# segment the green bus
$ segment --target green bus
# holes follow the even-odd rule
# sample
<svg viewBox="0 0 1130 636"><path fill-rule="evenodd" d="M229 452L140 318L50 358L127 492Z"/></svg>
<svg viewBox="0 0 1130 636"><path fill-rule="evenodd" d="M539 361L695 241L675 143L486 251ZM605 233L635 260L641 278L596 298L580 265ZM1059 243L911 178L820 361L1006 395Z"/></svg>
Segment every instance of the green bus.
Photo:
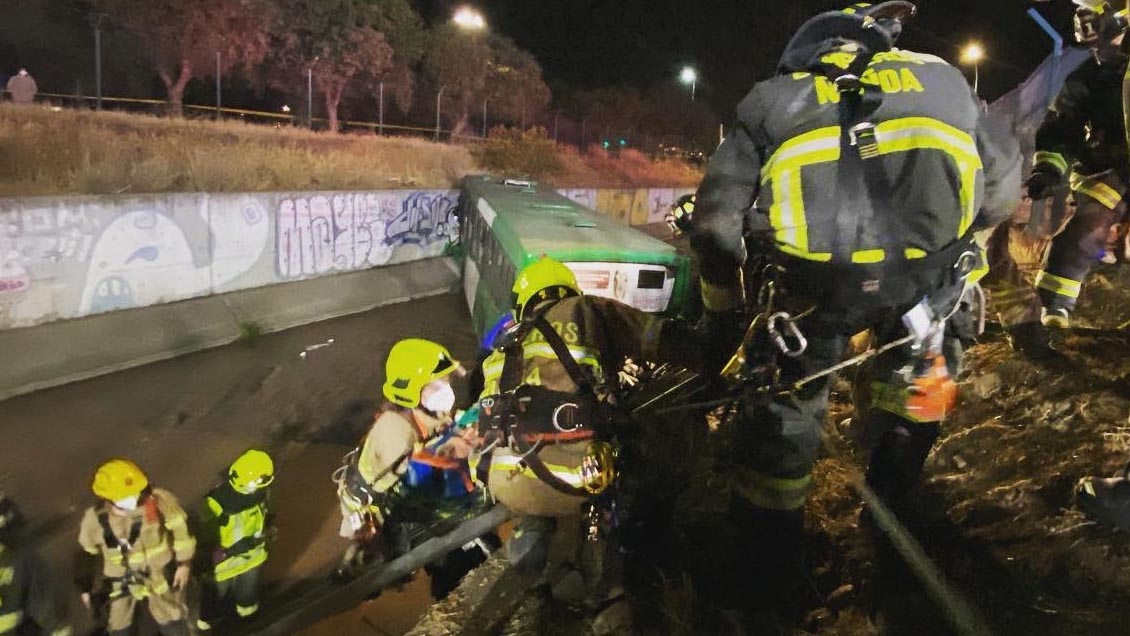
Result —
<svg viewBox="0 0 1130 636"><path fill-rule="evenodd" d="M463 285L476 334L482 339L510 311L512 286L519 269L545 255L565 263L576 275L579 284L585 294L612 298L651 313L674 316L686 309L691 291L689 259L672 246L632 228L619 225L607 217L573 201L551 189L526 180L496 178L488 176L469 176L463 180L458 212L463 253Z"/></svg>

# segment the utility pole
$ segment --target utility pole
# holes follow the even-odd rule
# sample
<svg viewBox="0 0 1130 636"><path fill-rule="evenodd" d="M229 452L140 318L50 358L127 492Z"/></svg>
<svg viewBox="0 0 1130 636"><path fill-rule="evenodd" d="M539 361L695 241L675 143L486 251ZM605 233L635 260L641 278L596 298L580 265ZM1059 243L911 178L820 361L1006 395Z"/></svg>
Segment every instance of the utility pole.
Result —
<svg viewBox="0 0 1130 636"><path fill-rule="evenodd" d="M559 117L562 111L560 109L555 112L554 125L554 132L553 134L555 143L559 142L558 141L558 129Z"/></svg>
<svg viewBox="0 0 1130 636"><path fill-rule="evenodd" d="M95 74L96 96L96 109L101 111L103 104L102 65L102 57L101 34L102 24L107 15L104 13L99 13L91 16L91 21L94 29L95 51Z"/></svg>
<svg viewBox="0 0 1130 636"><path fill-rule="evenodd" d="M222 76L221 67L221 52L216 50L216 81L215 85L216 95L216 119L218 120L222 119L222 97L221 80Z"/></svg>
<svg viewBox="0 0 1130 636"><path fill-rule="evenodd" d="M379 125L378 129L381 136L384 134L384 83L383 80L379 82Z"/></svg>
<svg viewBox="0 0 1130 636"><path fill-rule="evenodd" d="M441 126L441 106L443 93L447 86L441 86L437 93L436 102L436 123L435 127L434 140L438 142L440 138Z"/></svg>
<svg viewBox="0 0 1130 636"><path fill-rule="evenodd" d="M483 106L482 119L482 135L484 139L488 137L488 110L487 112L488 99L484 98Z"/></svg>

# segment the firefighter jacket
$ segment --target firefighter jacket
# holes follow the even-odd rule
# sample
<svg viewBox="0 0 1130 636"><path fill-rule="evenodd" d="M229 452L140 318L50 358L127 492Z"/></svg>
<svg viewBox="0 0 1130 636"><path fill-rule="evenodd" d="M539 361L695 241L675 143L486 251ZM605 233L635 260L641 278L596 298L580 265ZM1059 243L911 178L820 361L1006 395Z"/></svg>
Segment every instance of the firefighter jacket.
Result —
<svg viewBox="0 0 1130 636"><path fill-rule="evenodd" d="M36 624L43 634L53 636L69 636L71 629L65 622L63 608L54 595L52 581L45 562L36 554L26 549L12 549L0 543L0 636L13 636L24 631L17 632L21 625Z"/></svg>
<svg viewBox="0 0 1130 636"><path fill-rule="evenodd" d="M614 386L625 359L676 362L692 368L701 366L701 351L696 334L686 325L654 316L614 300L592 296L577 296L557 301L541 314L567 347L571 355L597 385ZM489 487L493 496L519 514L556 517L577 514L585 499L563 493L540 480L518 452L506 447L494 449L489 461ZM523 367L521 372L522 384L570 393L578 392L578 386L540 332L532 328L522 342ZM539 447L538 454L543 464L554 477L574 488L584 488L586 479L582 467L587 454L587 440L570 443L553 443ZM505 358L503 351L495 351L484 362L484 399L499 393Z"/></svg>
<svg viewBox="0 0 1130 636"><path fill-rule="evenodd" d="M195 553L196 543L187 526L187 516L175 497L165 489L153 488L143 499L136 510L120 515L108 502L86 509L80 525L78 541L81 547L88 555L101 556L103 575L111 585L111 598L127 593L136 598L165 594L170 590L163 572L171 563L186 564L191 562Z"/></svg>
<svg viewBox="0 0 1130 636"><path fill-rule="evenodd" d="M269 523L268 489L260 489L250 494L239 493L226 481L210 491L205 501L206 507L203 526L217 542L213 556L214 577L216 582L228 580L250 571L264 564L268 557L267 543Z"/></svg>
<svg viewBox="0 0 1130 636"><path fill-rule="evenodd" d="M1068 76L1053 105L1036 133L1036 150L1033 169L1052 172L1064 178L1071 171L1087 176L1114 169L1124 181L1130 176L1130 165L1127 157L1126 136L1121 92L1123 79L1130 58L1115 50L1097 53Z"/></svg>
<svg viewBox="0 0 1130 636"><path fill-rule="evenodd" d="M938 57L895 49L874 54L859 75L860 90L843 94L831 75L858 62L859 48L838 40L823 47L804 64L756 85L738 107L736 125L712 158L697 195L692 246L701 266L704 305L717 313L738 308L742 301L743 225L757 256L817 273L816 277L834 285L832 272L871 270L874 281L915 266L971 237L972 231L988 228L1008 218L1019 201L1021 163L1016 141L987 121L962 74ZM950 268L960 253L936 269ZM853 291L856 298L869 292L866 288Z"/></svg>
<svg viewBox="0 0 1130 636"><path fill-rule="evenodd" d="M361 477L372 490L383 494L395 486L408 468L408 461L413 454L423 450L425 442L435 436L442 428L451 423L450 418L438 418L419 408L408 411L394 409L384 410L376 418L362 445L357 467Z"/></svg>

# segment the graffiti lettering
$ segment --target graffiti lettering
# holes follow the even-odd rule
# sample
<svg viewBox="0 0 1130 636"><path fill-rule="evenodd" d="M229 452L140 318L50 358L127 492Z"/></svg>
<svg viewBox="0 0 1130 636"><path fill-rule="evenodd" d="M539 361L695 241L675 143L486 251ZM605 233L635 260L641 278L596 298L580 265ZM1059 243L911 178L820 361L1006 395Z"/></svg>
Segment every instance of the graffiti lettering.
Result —
<svg viewBox="0 0 1130 636"><path fill-rule="evenodd" d="M453 227L456 193L448 191L399 192L323 195L282 199L277 210L277 270L286 279L314 276L333 271L348 271L386 264L395 259L400 248L414 248L413 257L436 256L457 232Z"/></svg>

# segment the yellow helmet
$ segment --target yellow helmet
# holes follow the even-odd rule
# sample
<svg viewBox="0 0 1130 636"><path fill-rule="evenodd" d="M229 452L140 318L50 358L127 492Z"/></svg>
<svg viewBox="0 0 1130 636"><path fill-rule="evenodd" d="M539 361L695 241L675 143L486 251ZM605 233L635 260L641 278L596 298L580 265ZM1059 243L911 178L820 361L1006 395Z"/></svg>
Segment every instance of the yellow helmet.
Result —
<svg viewBox="0 0 1130 636"><path fill-rule="evenodd" d="M140 495L149 485L147 477L137 465L131 461L123 459L112 459L102 464L97 470L94 477L92 488L94 495L113 502Z"/></svg>
<svg viewBox="0 0 1130 636"><path fill-rule="evenodd" d="M556 260L545 256L526 266L517 276L512 289L512 306L514 317L519 321L528 316L528 309L532 309L544 301L582 295L574 273L568 267Z"/></svg>
<svg viewBox="0 0 1130 636"><path fill-rule="evenodd" d="M232 464L229 470L229 479L231 485L237 492L250 493L270 485L274 479L274 465L270 456L264 451L253 449L247 451Z"/></svg>
<svg viewBox="0 0 1130 636"><path fill-rule="evenodd" d="M393 347L386 360L386 379L382 388L384 396L393 403L408 408L414 408L419 405L422 390L428 383L448 375L455 371L459 365L444 346L428 340L412 338L399 341Z"/></svg>

